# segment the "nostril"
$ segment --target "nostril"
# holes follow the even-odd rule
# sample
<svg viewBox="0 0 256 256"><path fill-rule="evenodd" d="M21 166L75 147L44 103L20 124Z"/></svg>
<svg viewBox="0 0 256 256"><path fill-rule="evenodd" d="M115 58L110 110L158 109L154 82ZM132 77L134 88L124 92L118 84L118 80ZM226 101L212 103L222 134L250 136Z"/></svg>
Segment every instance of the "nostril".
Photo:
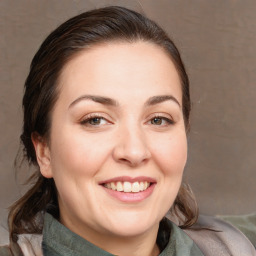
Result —
<svg viewBox="0 0 256 256"><path fill-rule="evenodd" d="M120 158L119 160L125 162L130 162L128 160L124 158Z"/></svg>
<svg viewBox="0 0 256 256"><path fill-rule="evenodd" d="M131 166L133 166L137 164L133 164L135 163L125 158L120 158L118 161L121 163L127 164Z"/></svg>
<svg viewBox="0 0 256 256"><path fill-rule="evenodd" d="M150 159L151 155L149 150L146 145L140 140L131 139L127 138L116 145L113 150L113 157L117 162L129 165L134 167L139 165L144 164Z"/></svg>
<svg viewBox="0 0 256 256"><path fill-rule="evenodd" d="M149 159L147 158L143 158L137 157L139 158L132 157L128 158L130 157L125 158L124 156L123 158L119 158L117 161L117 162L129 165L129 166L134 167L144 164L147 162L148 162Z"/></svg>

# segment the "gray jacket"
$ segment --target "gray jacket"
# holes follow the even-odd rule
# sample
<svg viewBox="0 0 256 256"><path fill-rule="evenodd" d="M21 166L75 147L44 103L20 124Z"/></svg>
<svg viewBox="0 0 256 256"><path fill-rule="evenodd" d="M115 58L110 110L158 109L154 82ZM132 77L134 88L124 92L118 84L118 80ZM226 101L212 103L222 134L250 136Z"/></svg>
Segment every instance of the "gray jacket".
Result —
<svg viewBox="0 0 256 256"><path fill-rule="evenodd" d="M193 240L200 249L205 256L256 256L256 250L246 237L238 230L228 223L216 218L212 217L200 216L198 222L191 229L184 230L189 237ZM43 256L41 245L42 247L42 235L31 235L25 234L19 236L19 239L17 243L12 243L10 246L0 247L0 256ZM186 256L193 256L191 255L183 255Z"/></svg>

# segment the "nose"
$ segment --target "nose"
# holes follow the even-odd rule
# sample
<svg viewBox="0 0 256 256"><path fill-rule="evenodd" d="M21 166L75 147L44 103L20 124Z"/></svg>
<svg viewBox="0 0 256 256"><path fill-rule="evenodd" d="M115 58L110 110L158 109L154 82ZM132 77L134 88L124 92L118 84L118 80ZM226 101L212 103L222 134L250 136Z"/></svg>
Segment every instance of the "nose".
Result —
<svg viewBox="0 0 256 256"><path fill-rule="evenodd" d="M117 162L126 164L132 167L138 166L142 164L147 162L150 159L151 155L150 151L148 147L145 135L141 129L132 127L134 128L129 128L123 129L118 131L118 138L115 146L113 152L113 157Z"/></svg>

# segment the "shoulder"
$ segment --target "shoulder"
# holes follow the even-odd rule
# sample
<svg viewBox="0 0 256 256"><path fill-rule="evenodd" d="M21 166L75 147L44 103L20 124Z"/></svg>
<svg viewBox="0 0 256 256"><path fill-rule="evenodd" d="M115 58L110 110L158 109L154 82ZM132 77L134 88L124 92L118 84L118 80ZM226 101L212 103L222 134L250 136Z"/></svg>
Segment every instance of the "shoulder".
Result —
<svg viewBox="0 0 256 256"><path fill-rule="evenodd" d="M218 216L218 218L222 219L230 223L241 231L251 242L254 246L256 249L256 213L252 213L252 214L245 215L231 216Z"/></svg>
<svg viewBox="0 0 256 256"><path fill-rule="evenodd" d="M42 235L40 234L21 234L23 235L19 235L18 243L24 255L25 256L42 256Z"/></svg>
<svg viewBox="0 0 256 256"><path fill-rule="evenodd" d="M256 256L256 252L255 249L248 239L238 230L230 224L218 218L208 216L204 216L200 215L198 220L196 224L190 229L184 230L195 242L205 255L232 256Z"/></svg>

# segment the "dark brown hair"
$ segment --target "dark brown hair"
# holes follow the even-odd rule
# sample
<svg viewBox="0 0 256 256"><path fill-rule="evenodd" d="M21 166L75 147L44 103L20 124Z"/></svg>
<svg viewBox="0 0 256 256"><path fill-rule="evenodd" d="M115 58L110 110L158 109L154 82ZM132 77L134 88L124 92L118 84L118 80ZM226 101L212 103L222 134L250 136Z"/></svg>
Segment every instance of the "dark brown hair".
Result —
<svg viewBox="0 0 256 256"><path fill-rule="evenodd" d="M39 233L43 230L37 216L46 211L50 211L53 215L58 216L58 205L56 188L53 179L44 178L40 173L33 144L32 145L31 134L36 133L45 138L49 138L51 123L51 115L54 105L58 98L58 80L60 73L67 62L77 54L82 51L101 43L117 41L123 41L132 43L138 41L143 41L150 42L160 47L169 55L175 66L180 77L182 90L182 103L184 120L186 128L189 128L190 103L189 82L185 69L178 50L172 41L167 35L155 22L136 12L122 7L113 6L86 12L70 19L61 25L50 34L44 41L32 60L30 71L25 83L25 91L23 99L23 108L24 114L23 131L21 135L21 143L23 147L23 155L30 165L34 165L37 169L31 177L29 181L34 183L28 192L15 203L10 209L8 221L9 221L10 237L13 241L17 240L17 234L24 233ZM172 210L178 217L181 222L181 227L189 227L197 220L197 207L190 190L186 186L182 185L174 204Z"/></svg>

